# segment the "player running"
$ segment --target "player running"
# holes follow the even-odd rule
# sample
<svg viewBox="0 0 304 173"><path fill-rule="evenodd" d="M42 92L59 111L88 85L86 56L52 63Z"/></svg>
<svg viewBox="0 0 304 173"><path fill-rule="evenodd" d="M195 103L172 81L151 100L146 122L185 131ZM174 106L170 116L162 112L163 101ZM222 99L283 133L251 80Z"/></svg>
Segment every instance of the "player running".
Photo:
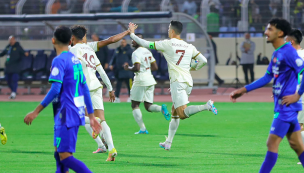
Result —
<svg viewBox="0 0 304 173"><path fill-rule="evenodd" d="M1 142L4 146L6 144L7 140L7 135L6 135L4 127L1 126L1 123L0 126L0 136Z"/></svg>
<svg viewBox="0 0 304 173"><path fill-rule="evenodd" d="M102 86L100 82L96 76L96 70L99 73L103 81L109 90L110 97L110 101L113 102L115 98L111 83L102 66L93 49L90 46L83 42L84 37L86 37L86 33L87 31L85 27L80 25L76 25L71 27L72 35L72 42L74 46L70 48L70 51L75 54L76 57L81 60L81 62L85 77L86 77L93 105L95 117L98 117L102 127L102 131L101 132L105 139L109 152L109 156L107 161L114 161L117 154L117 152L114 146L112 138L111 131L105 120L104 114L104 110L102 94ZM88 124L88 117L86 117L86 126L85 124L86 129L94 138L98 137L99 139L99 143L101 142L98 135L93 135L92 131ZM95 153L102 152L106 151L104 145L100 147Z"/></svg>
<svg viewBox="0 0 304 173"><path fill-rule="evenodd" d="M72 33L68 27L60 26L55 29L52 40L58 56L53 60L51 73L49 79L52 85L50 90L44 99L33 112L28 113L24 120L24 121L28 126L49 103L53 101L54 119L55 123L54 130L54 143L55 149L54 156L56 160L57 169L56 172L67 172L71 169L76 172L91 173L91 172L84 163L74 158L72 153L75 152L78 130L80 126L85 124L85 104L87 107L91 126L95 132L99 132L101 130L101 126L95 118L89 91L88 87L86 83L86 79L83 73L80 61L70 52L68 52L68 46L70 42Z"/></svg>
<svg viewBox="0 0 304 173"><path fill-rule="evenodd" d="M144 40L135 35L134 32L136 25L130 22L129 26L131 37L135 42L144 47L147 48L158 50L163 52L164 56L168 63L168 68L170 80L171 97L173 102L172 111L172 117L171 121L169 125L169 132L168 137L164 143L160 143L159 145L166 150L170 150L173 138L179 125L180 119L184 119L189 118L193 115L199 112L207 110L217 114L217 111L213 104L213 101L209 100L205 105L193 106L187 106L188 102L189 104L188 98L192 90L193 85L193 81L190 72L190 65L192 58L198 61L196 68L191 68L191 70L199 70L207 63L207 59L191 44L186 43L185 41L181 40L180 35L183 29L182 23L178 21L171 21L169 27L168 33L170 40L167 40L152 42Z"/></svg>
<svg viewBox="0 0 304 173"><path fill-rule="evenodd" d="M298 112L302 110L302 104L298 101L303 93L304 91L304 85L302 80L301 86L298 92L296 92L298 83L298 76L304 71L304 64L302 59L298 56L297 52L290 43L285 43L284 38L291 30L289 22L284 19L276 19L271 20L268 24L265 34L267 38L267 42L272 44L275 49L270 63L264 76L256 81L242 88L232 92L230 96L231 101L236 102L236 99L240 97L245 93L256 89L262 87L267 84L273 79L273 95L275 107L274 108L274 117L267 142L267 146L268 150L264 161L260 169L260 173L270 173L277 160L278 154L278 148L281 141L286 135L291 147L297 154L301 163L304 164L304 147L301 138L301 129L297 120Z"/></svg>
<svg viewBox="0 0 304 173"><path fill-rule="evenodd" d="M139 106L141 102L144 102L145 109L149 112L162 112L166 120L170 120L170 115L165 104L161 106L154 104L153 105L154 90L156 82L151 72L152 71L157 71L158 67L154 58L151 52L147 48L142 47L133 40L131 45L136 49L132 54L132 61L133 65L131 68L127 63L124 67L125 70L134 71L135 75L132 88L131 89L131 106L133 110L133 115L140 128L140 130L134 134L149 134L143 122L141 110L140 110ZM143 38L142 34L136 34L138 37Z"/></svg>
<svg viewBox="0 0 304 173"><path fill-rule="evenodd" d="M301 48L300 43L302 42L303 36L301 31L297 29L292 29L292 31L287 35L286 40L286 41L291 43L292 46L296 49L299 56L304 60L304 49ZM304 119L304 112L303 110L298 112L298 121L301 128L301 133L303 143L304 141L304 133L303 129ZM301 96L302 104L302 109L304 106L304 95ZM302 80L302 75L300 75L300 80ZM301 164L301 162L298 162L298 164ZM300 86L301 85L298 85L298 89Z"/></svg>

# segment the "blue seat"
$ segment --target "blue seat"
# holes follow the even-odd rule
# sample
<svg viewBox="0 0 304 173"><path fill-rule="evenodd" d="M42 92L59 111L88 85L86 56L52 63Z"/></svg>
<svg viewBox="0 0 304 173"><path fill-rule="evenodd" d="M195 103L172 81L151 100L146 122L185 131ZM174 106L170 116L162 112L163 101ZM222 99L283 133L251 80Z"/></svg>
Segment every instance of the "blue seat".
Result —
<svg viewBox="0 0 304 173"><path fill-rule="evenodd" d="M257 33L256 32L255 37L263 37L263 33Z"/></svg>
<svg viewBox="0 0 304 173"><path fill-rule="evenodd" d="M228 31L231 32L237 32L238 31L237 27L229 27ZM229 36L227 37L235 37L235 33L231 33L227 35Z"/></svg>
<svg viewBox="0 0 304 173"><path fill-rule="evenodd" d="M45 79L46 72L47 56L44 52L44 50L41 50L37 51L37 54L34 59L33 65L33 69L34 79L39 81L43 79Z"/></svg>
<svg viewBox="0 0 304 173"><path fill-rule="evenodd" d="M29 51L28 50L29 56L24 56L22 59L22 64L20 76L20 80L25 82L25 88L26 86L28 90L27 93L22 93L27 95L32 94L31 91L31 84L33 80L33 64L34 58L33 54L29 53L31 52Z"/></svg>
<svg viewBox="0 0 304 173"><path fill-rule="evenodd" d="M21 65L22 63L20 75L20 80L25 81L34 79L33 78L33 71L32 73L33 68L32 67L34 58L33 54L30 53L30 51L26 51L29 53L29 56L23 56L22 59Z"/></svg>
<svg viewBox="0 0 304 173"><path fill-rule="evenodd" d="M164 83L169 80L169 78L168 67L167 62L163 55L161 55L160 60L159 69L157 75L155 77L156 81L157 80L161 87L161 92L159 93L157 93L155 94L166 95L170 93L165 93L164 90Z"/></svg>
<svg viewBox="0 0 304 173"><path fill-rule="evenodd" d="M220 27L219 30L219 32L226 32L228 31L228 27ZM223 37L221 38L226 37L227 37L227 34L223 33L220 33L219 36L219 37Z"/></svg>

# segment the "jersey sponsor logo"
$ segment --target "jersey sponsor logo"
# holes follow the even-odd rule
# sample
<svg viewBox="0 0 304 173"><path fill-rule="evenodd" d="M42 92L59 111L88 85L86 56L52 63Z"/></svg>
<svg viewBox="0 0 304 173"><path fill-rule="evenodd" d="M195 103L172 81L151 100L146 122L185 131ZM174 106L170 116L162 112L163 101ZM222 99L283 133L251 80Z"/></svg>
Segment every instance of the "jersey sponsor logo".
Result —
<svg viewBox="0 0 304 173"><path fill-rule="evenodd" d="M279 84L281 83L279 82L274 85L273 86L273 93L276 95L280 95L282 90L283 85Z"/></svg>
<svg viewBox="0 0 304 173"><path fill-rule="evenodd" d="M51 76L57 76L59 73L59 69L56 67L54 67L51 74L53 75Z"/></svg>
<svg viewBox="0 0 304 173"><path fill-rule="evenodd" d="M303 65L303 60L299 58L297 59L295 60L297 61L295 61L298 67L299 67Z"/></svg>
<svg viewBox="0 0 304 173"><path fill-rule="evenodd" d="M74 56L71 58L71 59L74 64L79 64L80 63L79 59Z"/></svg>
<svg viewBox="0 0 304 173"><path fill-rule="evenodd" d="M275 66L272 66L272 70L275 78L277 78L279 75L279 67Z"/></svg>

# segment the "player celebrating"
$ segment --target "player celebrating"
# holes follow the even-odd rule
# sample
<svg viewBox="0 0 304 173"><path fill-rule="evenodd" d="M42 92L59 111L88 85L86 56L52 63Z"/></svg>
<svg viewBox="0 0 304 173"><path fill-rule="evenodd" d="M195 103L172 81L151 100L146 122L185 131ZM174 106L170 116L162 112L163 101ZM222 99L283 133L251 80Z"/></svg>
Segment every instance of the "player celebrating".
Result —
<svg viewBox="0 0 304 173"><path fill-rule="evenodd" d="M132 88L131 89L131 106L133 110L133 115L140 128L139 132L134 133L137 134L148 134L142 118L142 114L139 107L140 102L144 102L145 109L149 112L162 112L166 119L166 120L170 120L170 115L165 104L161 106L154 104L153 103L154 90L154 86L156 82L151 72L158 69L156 62L151 52L147 48L142 47L133 40L131 45L136 49L132 54L132 61L133 65L131 68L127 63L124 67L125 70L129 70L135 72L135 75ZM143 38L141 34L136 34L138 37Z"/></svg>
<svg viewBox="0 0 304 173"><path fill-rule="evenodd" d="M97 70L110 92L110 100L112 103L115 99L114 92L112 88L111 83L104 70L102 67L100 62L96 55L94 50L89 46L83 42L83 39L86 35L87 30L84 26L76 25L71 27L72 35L72 42L74 46L70 50L74 55L81 60L81 62L85 77L86 77L92 100L94 111L95 116L100 118L102 129L102 133L104 137L109 150L109 156L107 161L114 161L117 154L117 152L114 147L112 138L111 131L105 120L104 113L104 109L102 95L102 86L97 77L96 76L96 70ZM86 126L87 131L92 135L89 131L90 126ZM102 149L103 148L98 148L97 152ZM88 118L86 116L86 122L88 122Z"/></svg>
<svg viewBox="0 0 304 173"><path fill-rule="evenodd" d="M168 67L170 79L170 83L171 95L173 103L172 110L172 118L169 127L169 132L167 140L163 143L160 143L160 147L161 147L167 150L170 150L173 138L179 125L180 119L186 119L199 112L207 110L217 114L217 111L213 104L214 103L210 100L204 105L195 106L191 106L187 107L188 102L189 104L188 98L192 90L193 85L193 81L190 72L190 65L192 59L197 60L198 62L196 67L191 69L192 70L198 70L202 68L207 62L206 58L192 45L185 42L180 37L183 27L182 23L178 21L171 21L169 27L168 33L170 40L166 40L154 42L150 42L142 39L135 35L134 32L136 25L130 22L129 26L131 37L135 42L144 47L147 48L158 50L163 52L164 56L168 63Z"/></svg>
<svg viewBox="0 0 304 173"><path fill-rule="evenodd" d="M0 126L0 136L1 142L4 146L6 144L7 140L7 135L6 135L4 127L1 126L1 123Z"/></svg>
<svg viewBox="0 0 304 173"><path fill-rule="evenodd" d="M292 46L296 49L299 56L304 60L304 49L301 48L300 43L302 42L303 36L300 30L296 29L294 29L287 35L286 40L288 42L290 42ZM301 128L301 133L303 143L304 141L304 133L303 129L304 119L304 112L303 110L298 112L298 121ZM304 96L303 94L301 98L302 100L302 109L304 106ZM302 81L302 76L303 75L299 76ZM298 164L301 164L301 162L298 162Z"/></svg>
<svg viewBox="0 0 304 173"><path fill-rule="evenodd" d="M267 38L267 42L272 44L275 49L270 63L264 76L251 84L248 85L231 93L230 98L234 103L237 98L242 96L244 93L252 91L265 85L274 79L273 86L273 94L275 107L274 110L274 117L267 143L268 150L264 161L260 169L260 173L269 173L275 164L278 156L278 148L280 143L284 137L286 135L291 147L297 154L302 164L304 163L304 147L301 138L301 130L297 119L298 111L302 110L302 106L300 102L297 102L304 91L304 86L303 81L298 92L296 94L297 86L297 75L301 73L304 69L304 64L302 59L298 55L295 49L291 45L290 43L285 43L284 38L291 30L290 23L283 19L272 19L269 23L265 32ZM287 96L287 95L295 94L291 96Z"/></svg>
<svg viewBox="0 0 304 173"><path fill-rule="evenodd" d="M86 104L89 116L91 126L96 132L100 131L101 127L97 120L94 117L92 104L89 92L80 62L71 52L68 52L68 46L70 42L72 33L68 27L60 26L55 29L52 40L58 56L53 60L51 73L49 79L52 85L50 90L44 99L33 112L30 112L24 119L24 121L28 126L48 104L53 101L54 118L55 122L54 133L54 141L55 151L54 156L56 160L57 170L56 172L67 172L71 169L79 173L91 173L84 163L74 158L72 153L75 152L77 137L79 126L85 124L85 110L84 105Z"/></svg>

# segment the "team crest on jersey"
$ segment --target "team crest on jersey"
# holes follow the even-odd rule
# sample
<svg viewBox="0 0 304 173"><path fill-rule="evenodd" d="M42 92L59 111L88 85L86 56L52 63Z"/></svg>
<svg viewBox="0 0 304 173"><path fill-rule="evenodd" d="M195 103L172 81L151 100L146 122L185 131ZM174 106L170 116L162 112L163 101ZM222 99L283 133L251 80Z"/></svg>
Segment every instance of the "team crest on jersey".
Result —
<svg viewBox="0 0 304 173"><path fill-rule="evenodd" d="M303 60L299 58L297 59L295 60L297 61L295 61L298 67L299 67L303 65Z"/></svg>
<svg viewBox="0 0 304 173"><path fill-rule="evenodd" d="M76 58L74 55L72 58L72 62L75 64L79 64L81 62L77 59L79 58Z"/></svg>
<svg viewBox="0 0 304 173"><path fill-rule="evenodd" d="M277 58L275 56L273 59L273 63L276 63L277 62Z"/></svg>

